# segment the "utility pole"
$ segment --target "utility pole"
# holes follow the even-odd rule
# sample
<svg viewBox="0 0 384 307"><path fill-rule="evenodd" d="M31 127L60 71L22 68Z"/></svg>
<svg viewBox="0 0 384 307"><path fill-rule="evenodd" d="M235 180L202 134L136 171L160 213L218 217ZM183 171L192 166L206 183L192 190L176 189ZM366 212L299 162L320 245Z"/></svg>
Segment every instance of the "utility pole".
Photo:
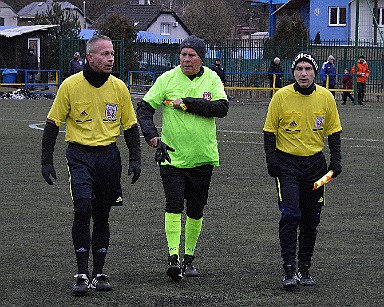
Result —
<svg viewBox="0 0 384 307"><path fill-rule="evenodd" d="M374 10L373 8L374 18L373 22L374 26L374 44L376 44L378 43L377 39L378 25L377 23L379 19L378 16L378 0L375 0L374 3Z"/></svg>
<svg viewBox="0 0 384 307"><path fill-rule="evenodd" d="M354 49L355 53L355 57L354 66L355 66L354 77L354 102L355 106L357 103L357 69L358 54L359 48L358 50L359 45L358 34L359 24L360 4L359 0L356 0L356 4L355 2L356 8L356 15L355 20L356 18L355 25L355 45Z"/></svg>
<svg viewBox="0 0 384 307"><path fill-rule="evenodd" d="M276 16L273 14L276 10L277 5L273 2L275 1L270 0L269 3L269 21L270 19L269 26L269 37L273 37L275 35L276 27Z"/></svg>
<svg viewBox="0 0 384 307"><path fill-rule="evenodd" d="M86 0L84 0L83 3L83 7L84 21L84 29L88 28L87 27L86 14Z"/></svg>

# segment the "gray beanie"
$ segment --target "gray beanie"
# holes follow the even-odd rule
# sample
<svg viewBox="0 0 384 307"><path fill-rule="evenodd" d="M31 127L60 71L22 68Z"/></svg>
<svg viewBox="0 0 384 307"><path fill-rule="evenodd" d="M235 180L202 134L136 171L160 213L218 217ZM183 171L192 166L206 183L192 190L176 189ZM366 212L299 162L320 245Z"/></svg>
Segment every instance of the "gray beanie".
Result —
<svg viewBox="0 0 384 307"><path fill-rule="evenodd" d="M292 74L297 64L303 61L307 62L312 65L313 68L315 72L315 76L317 74L318 70L318 65L314 57L310 52L306 51L300 51L295 57L292 63L291 69L292 67Z"/></svg>
<svg viewBox="0 0 384 307"><path fill-rule="evenodd" d="M191 35L183 40L180 45L180 52L181 52L183 48L190 48L194 49L202 61L204 62L205 58L206 50L206 46L203 40L194 35Z"/></svg>

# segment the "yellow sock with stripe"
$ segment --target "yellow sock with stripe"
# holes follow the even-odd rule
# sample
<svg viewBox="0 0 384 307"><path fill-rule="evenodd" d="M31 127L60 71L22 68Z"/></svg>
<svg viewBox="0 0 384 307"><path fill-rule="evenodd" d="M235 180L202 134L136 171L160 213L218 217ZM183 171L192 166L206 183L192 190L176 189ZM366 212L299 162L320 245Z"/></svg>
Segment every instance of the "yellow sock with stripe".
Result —
<svg viewBox="0 0 384 307"><path fill-rule="evenodd" d="M193 256L196 246L202 227L203 218L198 219L194 219L187 216L185 226L185 254Z"/></svg>
<svg viewBox="0 0 384 307"><path fill-rule="evenodd" d="M165 215L165 230L168 247L169 255L171 255L175 254L179 255L180 240L181 232L181 218L182 214L180 213L170 213L166 212Z"/></svg>

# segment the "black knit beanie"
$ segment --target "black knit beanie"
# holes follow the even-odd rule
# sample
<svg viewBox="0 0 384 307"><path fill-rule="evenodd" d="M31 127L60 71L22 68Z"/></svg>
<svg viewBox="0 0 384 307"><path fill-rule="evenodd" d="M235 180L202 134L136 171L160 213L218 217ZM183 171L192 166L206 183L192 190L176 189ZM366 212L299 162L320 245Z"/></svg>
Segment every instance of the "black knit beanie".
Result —
<svg viewBox="0 0 384 307"><path fill-rule="evenodd" d="M180 45L180 52L181 52L183 48L190 48L194 49L202 61L204 62L205 58L206 51L206 47L204 41L196 36L195 35L191 35L183 40Z"/></svg>
<svg viewBox="0 0 384 307"><path fill-rule="evenodd" d="M311 64L315 72L315 75L317 75L318 69L318 65L314 57L310 52L306 51L300 51L295 57L292 63L291 69L292 67L292 74L297 64L303 61L307 62Z"/></svg>

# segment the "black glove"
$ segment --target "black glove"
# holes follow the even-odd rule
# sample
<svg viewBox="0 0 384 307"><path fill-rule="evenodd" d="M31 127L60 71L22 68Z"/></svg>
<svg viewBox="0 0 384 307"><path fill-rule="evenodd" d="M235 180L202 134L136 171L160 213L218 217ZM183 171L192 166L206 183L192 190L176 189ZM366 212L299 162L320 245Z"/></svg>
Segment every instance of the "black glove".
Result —
<svg viewBox="0 0 384 307"><path fill-rule="evenodd" d="M155 161L158 163L165 162L166 159L169 163L171 163L171 159L167 151L169 150L169 151L173 152L176 150L164 143L159 139L157 145L155 155Z"/></svg>
<svg viewBox="0 0 384 307"><path fill-rule="evenodd" d="M272 133L264 132L264 147L266 155L266 161L267 165L268 173L271 177L279 177L281 174L276 154L276 136Z"/></svg>
<svg viewBox="0 0 384 307"><path fill-rule="evenodd" d="M328 141L330 152L330 162L328 170L333 170L334 174L333 173L333 178L335 178L342 172L341 159L341 140L340 133L335 133L333 134L328 136Z"/></svg>
<svg viewBox="0 0 384 307"><path fill-rule="evenodd" d="M52 176L52 178L56 179L56 174L55 169L53 165L54 164L45 164L43 165L42 166L42 175L45 180L49 185L53 185L53 180L49 177Z"/></svg>
<svg viewBox="0 0 384 307"><path fill-rule="evenodd" d="M42 175L45 180L49 185L53 185L53 182L50 176L56 180L56 174L55 169L53 165L53 156L54 148L57 136L59 132L59 127L52 122L47 120L44 130L43 134L42 143L42 152L41 159L42 171Z"/></svg>
<svg viewBox="0 0 384 307"><path fill-rule="evenodd" d="M139 179L141 172L141 164L139 161L131 160L130 162L129 160L128 176L130 176L133 172L133 176L132 179L131 184L133 184Z"/></svg>
<svg viewBox="0 0 384 307"><path fill-rule="evenodd" d="M342 168L341 164L337 163L333 163L331 162L328 168L328 171L332 170L333 172L333 176L331 177L335 178L342 172Z"/></svg>
<svg viewBox="0 0 384 307"><path fill-rule="evenodd" d="M270 157L268 158L267 159L267 164L268 174L272 177L279 177L281 174L278 162L277 161L276 157L272 158Z"/></svg>

